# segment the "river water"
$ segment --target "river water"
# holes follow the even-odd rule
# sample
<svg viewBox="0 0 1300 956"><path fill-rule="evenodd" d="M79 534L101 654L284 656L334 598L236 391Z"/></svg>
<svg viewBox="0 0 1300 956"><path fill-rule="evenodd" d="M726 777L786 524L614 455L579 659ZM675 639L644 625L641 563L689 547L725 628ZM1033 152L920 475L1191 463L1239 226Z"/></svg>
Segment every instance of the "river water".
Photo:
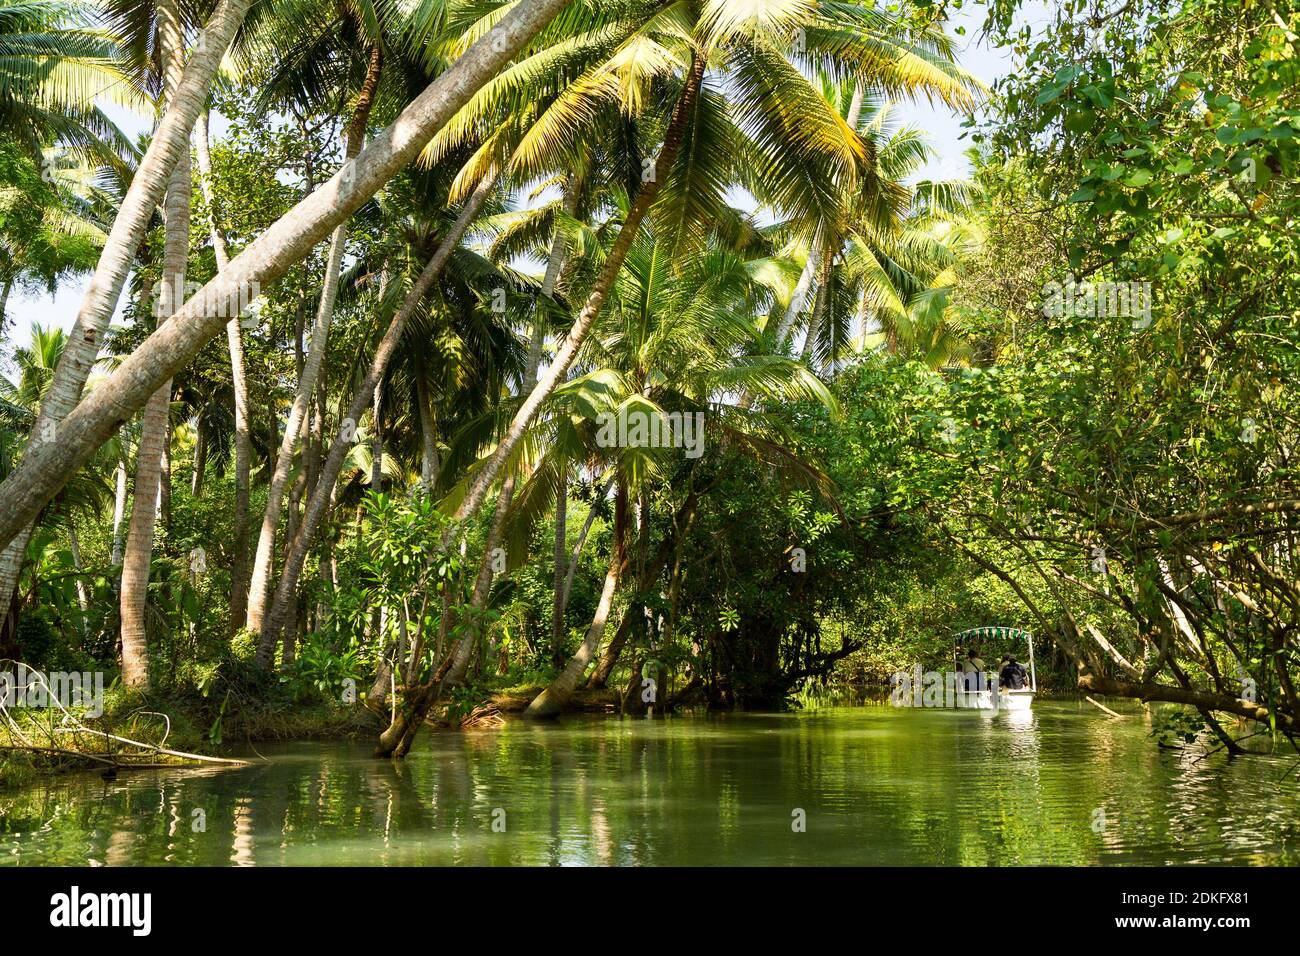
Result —
<svg viewBox="0 0 1300 956"><path fill-rule="evenodd" d="M371 758L368 743L308 742L257 747L267 761L243 769L128 772L109 782L92 773L48 779L0 794L0 863L34 865L325 865L576 864L745 865L1300 864L1300 786L1294 758L1195 756L1157 748L1147 714L1133 707L1122 720L1109 719L1084 702L1038 700L1030 713L919 710L872 706L772 715L679 716L664 720L575 717L544 725L515 721L498 730L423 734L404 763Z"/></svg>

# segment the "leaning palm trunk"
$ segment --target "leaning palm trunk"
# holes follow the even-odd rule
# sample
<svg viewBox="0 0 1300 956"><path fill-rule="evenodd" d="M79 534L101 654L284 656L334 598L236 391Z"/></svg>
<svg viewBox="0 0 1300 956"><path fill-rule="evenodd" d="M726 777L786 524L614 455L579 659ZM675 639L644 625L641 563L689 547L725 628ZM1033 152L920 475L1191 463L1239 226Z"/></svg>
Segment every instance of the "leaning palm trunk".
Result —
<svg viewBox="0 0 1300 956"><path fill-rule="evenodd" d="M147 688L149 684L149 663L146 622L147 596L164 454L171 437L169 423L171 380L166 379L150 398L143 415L137 456L134 497L123 565L121 592L122 681L128 687ZM183 301L189 241L191 189L191 172L188 152L184 152L173 168L164 206L165 236L158 318L159 327L166 323ZM158 0L157 15L164 56L166 86L169 102L179 85L184 56L183 29L175 0Z"/></svg>
<svg viewBox="0 0 1300 956"><path fill-rule="evenodd" d="M554 717L562 711L572 697L587 667L594 657L601 643L617 587L626 563L625 549L627 498L626 488L620 484L616 497L614 541L609 564L596 610L582 642L564 669L529 705L525 712L526 717Z"/></svg>
<svg viewBox="0 0 1300 956"><path fill-rule="evenodd" d="M249 423L249 399L246 366L240 316L236 316L227 323L226 330L231 364L235 414L234 452L235 486L231 572L230 627L237 628L245 616L248 582L249 512L251 459L251 435ZM195 146L200 174L200 183L209 212L211 238L218 271L225 269L229 262L228 248L220 217L213 181L209 137L209 118L206 109L198 118L195 133Z"/></svg>
<svg viewBox="0 0 1300 956"><path fill-rule="evenodd" d="M674 109L651 181L643 184L625 219L586 302L550 365L516 413L492 457L476 475L454 516L460 522L473 515L482 504L501 467L521 440L535 415L565 375L594 324L631 248L641 223L657 197L661 183L666 180L683 142L685 129L702 82L705 63L703 57L696 53L683 91ZM455 522L443 532L440 547L445 549L456 532Z"/></svg>
<svg viewBox="0 0 1300 956"><path fill-rule="evenodd" d="M44 397L28 443L28 454L59 445L63 438L56 428L78 403L87 378L99 352L102 339L152 215L162 198L179 159L188 153L189 135L226 49L244 19L253 0L222 0L199 38L124 197L48 389ZM36 507L23 509L22 520L8 521L0 537L5 546L0 553L0 608L9 605L31 532L31 521L48 500L48 496ZM136 410L146 400L143 396L121 418ZM62 482L50 491L51 498Z"/></svg>
<svg viewBox="0 0 1300 956"><path fill-rule="evenodd" d="M603 500L608 494L614 479L611 477L593 499L593 505L589 510L583 526L570 554L560 599L558 603L562 627L563 619L572 590L581 553L597 515L594 502ZM559 635L553 635L556 642L554 646L559 647Z"/></svg>
<svg viewBox="0 0 1300 956"><path fill-rule="evenodd" d="M298 434L314 394L324 358L337 295L346 238L346 223L341 221L332 234L320 299L313 323L309 350L302 368L271 481L249 587L246 627L260 632L267 611L275 543L286 485L291 471ZM348 170L360 153L369 116L379 84L381 63L380 47L376 45L372 50L365 79L360 90L346 135L344 170Z"/></svg>
<svg viewBox="0 0 1300 956"><path fill-rule="evenodd" d="M142 406L155 389L188 363L226 324L225 317L244 290L276 281L419 153L431 136L565 6L568 0L535 0L518 4L405 109L393 124L371 141L346 172L341 171L303 200L238 255L166 324L134 351L108 380L80 403L61 424L57 442L42 443L27 455L0 488L0 541L8 542L27 525L72 475L119 426L124 419Z"/></svg>
<svg viewBox="0 0 1300 956"><path fill-rule="evenodd" d="M302 524L291 543L271 610L266 617L259 635L258 662L268 668L274 656L275 645L294 598L306 555L328 507L331 493L352 443L344 431L334 439L308 504ZM343 420L358 421L371 401L391 359L400 342L408 319L439 277L468 227L491 192L494 177L485 177L468 200L450 231L444 238L392 319L372 358L371 366L357 391Z"/></svg>

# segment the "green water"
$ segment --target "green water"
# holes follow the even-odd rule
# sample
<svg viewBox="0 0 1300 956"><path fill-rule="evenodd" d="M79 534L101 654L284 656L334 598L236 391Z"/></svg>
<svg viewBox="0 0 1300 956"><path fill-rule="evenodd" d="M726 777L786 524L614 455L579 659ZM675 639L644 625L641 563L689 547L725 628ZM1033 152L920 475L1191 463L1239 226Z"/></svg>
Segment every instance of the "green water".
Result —
<svg viewBox="0 0 1300 956"><path fill-rule="evenodd" d="M240 770L140 772L105 781L95 774L74 775L0 793L0 860L13 864L273 865L616 864L1294 864L1300 861L1300 785L1291 760L1272 757L1194 759L1155 747L1146 718L1135 710L1124 720L1109 720L1085 703L1039 701L1028 715L854 707L783 715L684 716L663 720L573 717L553 726L513 722L502 730L422 735L405 763L374 760L365 743L303 743L258 748L270 761ZM800 809L807 829L795 832Z"/></svg>

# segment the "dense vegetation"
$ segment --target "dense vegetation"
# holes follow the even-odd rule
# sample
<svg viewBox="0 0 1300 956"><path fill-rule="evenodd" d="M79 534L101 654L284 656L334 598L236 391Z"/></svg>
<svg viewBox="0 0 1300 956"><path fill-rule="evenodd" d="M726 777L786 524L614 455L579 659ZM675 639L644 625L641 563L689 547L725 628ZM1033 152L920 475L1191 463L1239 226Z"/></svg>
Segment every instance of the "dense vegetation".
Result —
<svg viewBox="0 0 1300 956"><path fill-rule="evenodd" d="M1290 2L1135 0L1119 5L1070 0L1032 29L1011 0L987 4L987 41L1014 52L1018 68L990 91L959 65L945 4L782 0L258 1L189 4L0 0L0 329L9 379L0 383L0 657L47 670L111 670L124 708L184 709L215 742L225 726L292 734L368 706L383 754L403 755L426 718L481 719L498 706L541 718L579 705L641 713L685 706L779 708L826 693L859 693L915 661L944 667L954 631L990 623L1023 623L1040 636L1040 676L1053 688L1185 704L1188 733L1291 735L1300 719L1298 417L1300 270L1298 11ZM971 177L940 182L921 175L934 150L907 110L924 99L969 116ZM3 310L14 289L48 289L93 274L74 327L16 329ZM109 102L157 116L154 134L133 143L103 113Z"/></svg>

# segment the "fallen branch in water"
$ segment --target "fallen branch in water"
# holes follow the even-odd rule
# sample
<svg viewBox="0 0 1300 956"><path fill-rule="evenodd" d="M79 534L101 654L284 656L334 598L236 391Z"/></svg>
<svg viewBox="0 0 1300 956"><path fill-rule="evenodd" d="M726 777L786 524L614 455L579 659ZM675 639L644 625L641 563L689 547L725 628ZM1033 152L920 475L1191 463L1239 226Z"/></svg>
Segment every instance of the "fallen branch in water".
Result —
<svg viewBox="0 0 1300 956"><path fill-rule="evenodd" d="M1106 707L1086 694L1084 699L1110 716L1114 718L1123 719L1124 716Z"/></svg>
<svg viewBox="0 0 1300 956"><path fill-rule="evenodd" d="M250 761L189 753L91 728L71 713L50 687L43 673L19 662L11 662L18 665L24 688L36 687L45 690L44 698L51 706L50 713L52 719L55 707L62 716L57 724L51 719L48 725L34 724L24 729L8 707L9 688L0 694L0 729L7 730L14 741L0 741L0 751L6 750L88 761L116 769L155 769L179 766L175 763L159 762L156 758L163 755L181 761L231 766L251 766ZM101 751L74 746L76 739L87 735L137 751L129 752L111 748ZM163 718L165 724L163 743L170 735L170 719L164 714L148 711L139 711ZM44 744L33 741L37 730L46 738Z"/></svg>
<svg viewBox="0 0 1300 956"><path fill-rule="evenodd" d="M75 760L89 760L115 770L122 769L175 769L178 765L171 763L146 763L132 762L124 763L117 759L100 754L64 749L66 748L2 744L0 750L26 752L65 757Z"/></svg>

